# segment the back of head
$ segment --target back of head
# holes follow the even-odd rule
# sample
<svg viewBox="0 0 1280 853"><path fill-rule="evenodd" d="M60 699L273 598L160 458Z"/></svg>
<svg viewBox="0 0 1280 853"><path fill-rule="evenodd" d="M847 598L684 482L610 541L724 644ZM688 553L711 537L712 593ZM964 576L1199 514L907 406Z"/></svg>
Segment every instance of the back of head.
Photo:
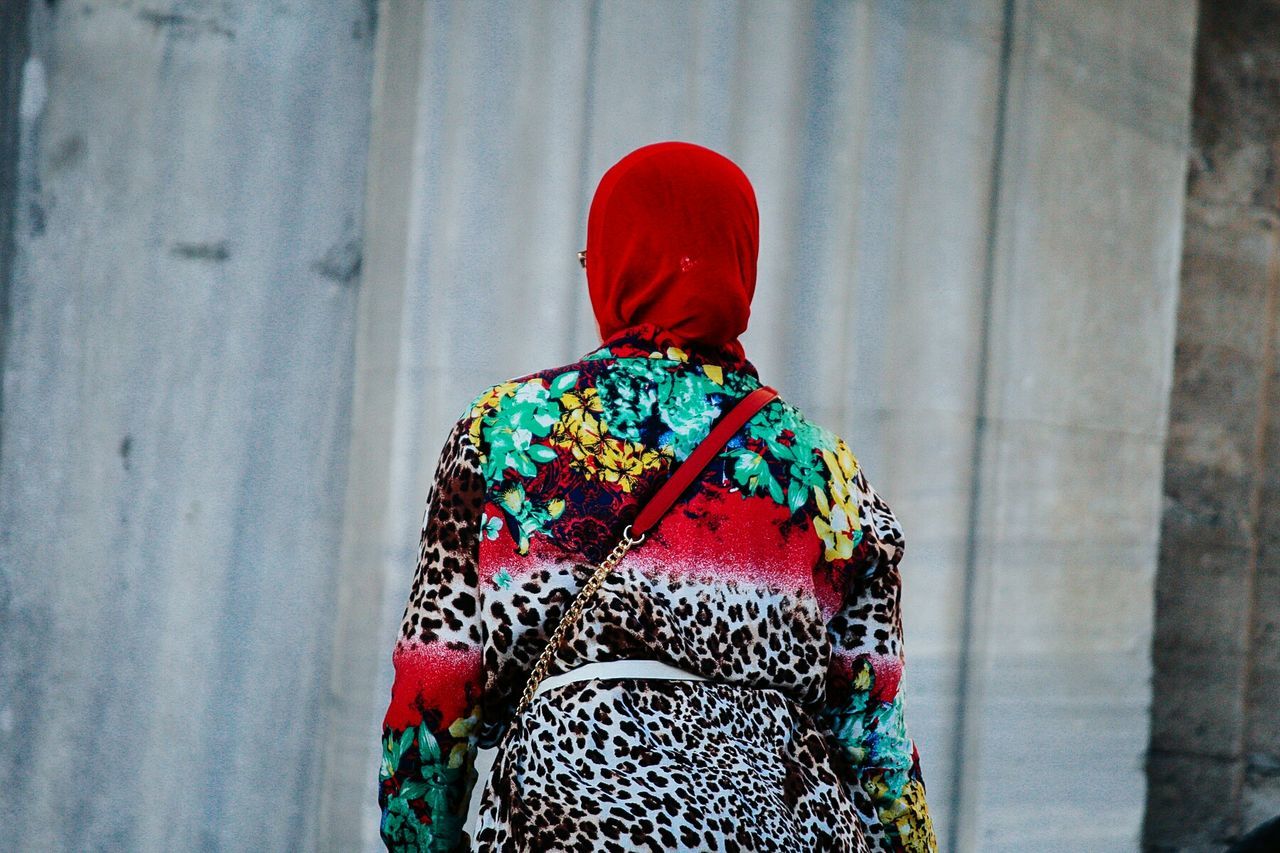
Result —
<svg viewBox="0 0 1280 853"><path fill-rule="evenodd" d="M648 321L691 343L720 346L742 353L738 337L746 328L756 279L759 219L754 190L743 171L729 159L705 147L686 142L668 141L644 146L625 156L604 174L593 197L588 218L586 265L590 296L602 340L628 326Z"/></svg>

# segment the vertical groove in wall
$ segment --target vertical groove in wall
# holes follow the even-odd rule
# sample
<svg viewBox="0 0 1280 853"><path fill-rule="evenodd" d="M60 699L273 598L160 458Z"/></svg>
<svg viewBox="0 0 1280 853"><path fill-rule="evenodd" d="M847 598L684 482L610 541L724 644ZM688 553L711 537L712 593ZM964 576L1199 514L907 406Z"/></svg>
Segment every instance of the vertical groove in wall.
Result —
<svg viewBox="0 0 1280 853"><path fill-rule="evenodd" d="M414 172L403 164L411 159L421 80L422 5L383 1L367 5L371 65L366 100L360 104L366 124L361 233L362 256L351 344L354 362L347 438L340 540L334 574L334 619L320 740L319 778L314 788L318 806L304 823L299 849L338 852L379 846L376 771L369 765L379 752L381 711L374 688L378 669L390 662L381 632L386 579L385 558L390 450L401 327L406 237L413 205L408 199L416 185L406 183L400 175Z"/></svg>
<svg viewBox="0 0 1280 853"><path fill-rule="evenodd" d="M10 318L9 300L10 284L14 269L16 207L18 196L19 170L18 157L21 125L20 110L23 70L29 51L28 26L28 1L0 3L0 417L4 410L3 380ZM3 424L0 419L0 444L4 443Z"/></svg>
<svg viewBox="0 0 1280 853"><path fill-rule="evenodd" d="M992 311L997 245L997 228L1002 182L1016 0L1004 0L991 163L991 176L987 206L987 231L983 262L976 374L974 427L970 465L971 475L960 609L961 619L958 641L956 714L951 755L952 778L948 808L949 822L944 849L958 851L964 825L971 819L964 812L965 748L969 732L968 712L972 699L972 671L978 550L977 533L981 522L982 474L981 466L988 425L988 386L990 363Z"/></svg>
<svg viewBox="0 0 1280 853"><path fill-rule="evenodd" d="M588 8L586 49L583 80L583 105L580 167L580 199L577 222L581 223L584 249L586 221L595 185L591 172L592 164L592 129L594 118L594 78L599 38L600 0L592 0ZM577 290L570 289L567 309L569 320L567 327L569 336L575 335L580 321L579 310L581 300ZM594 348L596 342L594 338L584 349ZM573 351L577 352L581 344L574 343Z"/></svg>

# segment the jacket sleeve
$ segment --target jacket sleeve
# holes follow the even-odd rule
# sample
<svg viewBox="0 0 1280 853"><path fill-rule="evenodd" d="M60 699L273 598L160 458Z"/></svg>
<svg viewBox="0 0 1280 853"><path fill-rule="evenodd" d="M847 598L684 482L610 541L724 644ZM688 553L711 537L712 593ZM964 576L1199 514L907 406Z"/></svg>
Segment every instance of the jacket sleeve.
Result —
<svg viewBox="0 0 1280 853"><path fill-rule="evenodd" d="M828 529L826 558L837 564L844 596L826 626L832 649L825 702L819 715L832 744L833 762L865 819L871 849L931 853L938 847L927 803L919 755L905 723L902 678L905 660L900 605L901 578L898 566L904 547L901 527L887 504L874 490L842 441L828 462L832 470L830 494L819 498L833 527L844 526L849 533L841 553L838 540Z"/></svg>
<svg viewBox="0 0 1280 853"><path fill-rule="evenodd" d="M478 586L479 536L485 488L480 461L465 415L453 428L443 448L426 500L416 570L392 655L394 678L389 705L382 724L382 756L377 787L381 812L380 835L388 850L451 853L468 849L463 827L476 777L474 768L481 690L481 633Z"/></svg>

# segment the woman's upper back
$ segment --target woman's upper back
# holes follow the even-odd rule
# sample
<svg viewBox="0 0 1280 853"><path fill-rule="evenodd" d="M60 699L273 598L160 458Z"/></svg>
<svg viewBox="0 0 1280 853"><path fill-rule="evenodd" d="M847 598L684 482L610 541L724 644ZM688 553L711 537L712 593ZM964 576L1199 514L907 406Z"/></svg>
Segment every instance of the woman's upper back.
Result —
<svg viewBox="0 0 1280 853"><path fill-rule="evenodd" d="M379 789L383 836L393 850L430 836L453 850L470 788L468 773L474 747L494 746L509 729L525 680L566 607L647 500L731 405L761 384L752 364L717 350L694 352L672 347L660 329L642 324L610 339L577 362L493 385L473 399L446 439L427 500L418 564L393 655L395 677L383 727ZM655 657L718 681L777 690L829 737L831 762L856 803L868 832L885 839L883 850L934 850L919 758L903 714L899 560L903 550L902 532L892 512L869 485L844 441L776 398L754 415L608 577L557 655L552 673L593 661Z"/></svg>
<svg viewBox="0 0 1280 853"><path fill-rule="evenodd" d="M832 646L827 625L837 614L852 581L898 562L902 546L901 530L889 509L863 480L854 457L843 440L779 398L764 407L736 435L606 581L558 659L560 669L595 660L656 656L712 678L778 688L803 704L815 707L824 697ZM641 323L575 362L494 385L475 397L455 429L469 447L483 487L475 589L456 589L456 612L478 611L479 619L463 640L483 645L485 720L498 726L504 721L535 658L566 604L676 464L684 460L725 410L761 383L753 364L714 351L693 353L674 346L660 328ZM886 631L885 655L897 654Z"/></svg>

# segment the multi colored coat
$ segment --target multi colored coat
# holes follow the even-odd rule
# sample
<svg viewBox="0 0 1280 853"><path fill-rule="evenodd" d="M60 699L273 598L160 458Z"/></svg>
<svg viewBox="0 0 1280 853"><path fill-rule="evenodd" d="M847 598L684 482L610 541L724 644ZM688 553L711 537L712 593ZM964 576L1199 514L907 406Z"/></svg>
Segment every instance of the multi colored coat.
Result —
<svg viewBox="0 0 1280 853"><path fill-rule="evenodd" d="M500 383L474 397L444 444L426 506L418 564L393 655L395 678L383 728L378 794L382 837L389 850L468 850L462 826L470 795L483 797L473 850L705 850L936 851L918 752L904 721L902 628L899 608L902 531L890 508L872 489L846 443L781 399L771 401L747 423L608 579L563 648L552 673L591 661L657 657L712 679L705 682L622 678L562 685L541 694L513 724L513 713L529 671L568 602L674 465L684 460L724 410L761 383L754 365L721 349L683 350L659 327L642 323L622 331L574 363ZM502 742L488 785L475 790L474 749Z"/></svg>

